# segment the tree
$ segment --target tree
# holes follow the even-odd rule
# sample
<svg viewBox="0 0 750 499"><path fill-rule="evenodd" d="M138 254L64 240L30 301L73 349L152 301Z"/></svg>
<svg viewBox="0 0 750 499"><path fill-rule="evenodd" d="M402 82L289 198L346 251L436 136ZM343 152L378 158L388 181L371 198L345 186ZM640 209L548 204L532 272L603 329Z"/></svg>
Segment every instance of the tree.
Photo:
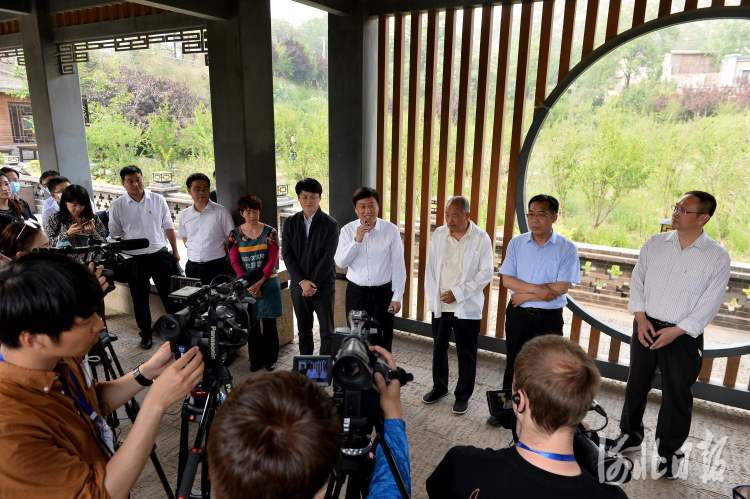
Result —
<svg viewBox="0 0 750 499"><path fill-rule="evenodd" d="M180 143L180 148L191 153L191 155L200 161L212 164L214 163L214 150L212 120L212 112L201 102L193 113L193 121L186 127L182 131Z"/></svg>
<svg viewBox="0 0 750 499"><path fill-rule="evenodd" d="M549 147L549 154L542 170L549 179L552 187L560 202L560 213L565 215L565 205L568 194L575 186L578 179L577 170L584 153L584 144L581 138L573 120L559 120L550 127L548 132L552 138L552 142Z"/></svg>
<svg viewBox="0 0 750 499"><path fill-rule="evenodd" d="M292 66L293 70L289 77L296 82L301 83L308 83L314 76L314 65L305 46L298 41L291 38L287 38L278 45L285 48L286 54ZM281 53L279 53L279 58L281 62Z"/></svg>
<svg viewBox="0 0 750 499"><path fill-rule="evenodd" d="M611 107L601 107L597 113L598 128L595 133L593 146L587 158L581 161L578 180L586 200L593 228L599 227L625 196L630 191L640 186L649 176L644 149L644 140L637 130L621 127L621 118Z"/></svg>

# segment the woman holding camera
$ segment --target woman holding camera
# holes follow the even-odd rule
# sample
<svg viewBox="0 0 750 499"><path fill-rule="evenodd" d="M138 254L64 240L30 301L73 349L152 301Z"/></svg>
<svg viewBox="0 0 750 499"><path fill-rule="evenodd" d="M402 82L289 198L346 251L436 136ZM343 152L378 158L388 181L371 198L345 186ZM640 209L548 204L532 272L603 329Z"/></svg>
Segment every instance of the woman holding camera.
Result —
<svg viewBox="0 0 750 499"><path fill-rule="evenodd" d="M98 239L106 240L107 230L99 219L93 212L89 195L86 189L79 185L72 184L65 188L61 194L60 201L60 211L50 215L45 224L44 229L48 236L50 246L55 247L62 242L68 242L73 246L77 245L75 238L76 234L95 235Z"/></svg>
<svg viewBox="0 0 750 499"><path fill-rule="evenodd" d="M275 369L279 346L276 318L283 316L283 310L280 291L280 284L276 273L279 251L279 241L276 229L259 221L262 201L251 194L238 199L237 208L246 222L233 230L228 237L234 244L230 252L230 259L233 267L238 276L246 275L251 285L245 293L255 298L257 305L257 323L249 330L248 347L251 373L265 367L269 372Z"/></svg>

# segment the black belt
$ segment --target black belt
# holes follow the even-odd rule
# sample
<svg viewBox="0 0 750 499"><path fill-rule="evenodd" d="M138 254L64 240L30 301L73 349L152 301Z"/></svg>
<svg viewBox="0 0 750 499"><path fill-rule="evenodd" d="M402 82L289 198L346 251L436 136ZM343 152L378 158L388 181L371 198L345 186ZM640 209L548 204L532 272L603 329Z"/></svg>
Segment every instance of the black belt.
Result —
<svg viewBox="0 0 750 499"><path fill-rule="evenodd" d="M658 320L651 317L646 314L646 318L654 325L659 326L659 328L667 328L676 326L675 324L663 321Z"/></svg>
<svg viewBox="0 0 750 499"><path fill-rule="evenodd" d="M392 281L389 282L379 286L361 286L351 281L348 283L366 292L372 292L381 290L386 289L390 289L392 284Z"/></svg>
<svg viewBox="0 0 750 499"><path fill-rule="evenodd" d="M553 314L558 313L562 310L561 308L553 309L545 309L526 307L518 307L532 315L549 315Z"/></svg>
<svg viewBox="0 0 750 499"><path fill-rule="evenodd" d="M200 267L204 266L218 262L222 262L226 259L224 258L219 258L214 260L205 262L196 262L190 261L191 264Z"/></svg>
<svg viewBox="0 0 750 499"><path fill-rule="evenodd" d="M159 250L150 254L158 254L165 253L169 251L167 247L166 246L159 249Z"/></svg>

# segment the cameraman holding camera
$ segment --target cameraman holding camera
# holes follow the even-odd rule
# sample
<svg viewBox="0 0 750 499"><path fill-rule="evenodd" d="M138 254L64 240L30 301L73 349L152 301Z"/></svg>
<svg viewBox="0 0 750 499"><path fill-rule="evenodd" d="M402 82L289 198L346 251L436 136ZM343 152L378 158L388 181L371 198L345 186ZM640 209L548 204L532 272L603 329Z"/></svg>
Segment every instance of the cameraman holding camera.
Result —
<svg viewBox="0 0 750 499"><path fill-rule="evenodd" d="M103 324L98 312L102 303L104 278L100 277L102 266L95 273L67 256L34 252L22 257L0 270L0 407L0 445L6 457L0 461L0 497L30 497L127 498L144 468L152 449L161 420L167 408L184 397L201 379L204 367L201 353L196 348L186 352L179 362L175 362L167 342L131 375L107 383L93 380L84 355L98 342ZM150 384L150 389L143 402L138 417L121 447L115 453L113 432L103 419Z"/></svg>
<svg viewBox="0 0 750 499"><path fill-rule="evenodd" d="M261 499L284 498L310 499L323 496L319 491L327 482L341 455L342 441L342 423L330 396L312 380L295 372L274 372L253 376L234 389L221 406L213 422L207 448L211 483L218 499L257 498ZM408 491L411 486L409 456L400 398L401 383L394 379L388 385L380 374L376 372L374 379L380 393L380 404L385 422L385 437ZM377 445L375 466L367 497L377 499L394 499L402 497L381 447ZM392 355L381 347L369 347L379 353L393 371L397 368Z"/></svg>
<svg viewBox="0 0 750 499"><path fill-rule="evenodd" d="M601 384L601 377L593 361L579 345L554 335L543 335L527 342L516 357L512 399L516 416L519 439L514 447L497 450L467 446L451 448L425 484L430 498L468 498L479 499L489 497L545 497L549 495L561 499L628 497L619 487L600 483L577 463L574 457L574 437L576 428L588 412Z"/></svg>

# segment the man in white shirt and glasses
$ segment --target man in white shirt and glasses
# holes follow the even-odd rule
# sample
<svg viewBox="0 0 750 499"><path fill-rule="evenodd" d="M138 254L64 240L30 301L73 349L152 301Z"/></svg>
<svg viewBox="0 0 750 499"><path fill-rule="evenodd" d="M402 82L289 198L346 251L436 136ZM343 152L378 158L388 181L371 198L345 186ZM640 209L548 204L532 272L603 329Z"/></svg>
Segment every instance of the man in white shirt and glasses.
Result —
<svg viewBox="0 0 750 499"><path fill-rule="evenodd" d="M227 236L234 228L233 220L227 209L220 205L210 200L210 180L204 173L192 173L186 180L187 190L193 200L193 205L181 212L179 220L178 235L186 245L188 261L185 267L186 277L199 278L204 285L209 285L216 276L228 273L226 262L227 248Z"/></svg>
<svg viewBox="0 0 750 499"><path fill-rule="evenodd" d="M655 432L656 445L660 458L659 473L672 480L677 477L684 454L681 449L690 432L693 399L692 386L697 380L703 361L703 331L719 310L730 275L730 257L726 249L704 233L703 227L715 212L717 203L713 195L700 191L689 191L673 206L672 223L673 231L656 234L644 243L632 275L629 309L634 316L633 335L630 345L630 367L620 425L621 433L617 439L608 441L607 451L620 453L639 450L644 437L643 416L658 366L662 381L662 400Z"/></svg>
<svg viewBox="0 0 750 499"><path fill-rule="evenodd" d="M446 225L437 228L432 237L425 275L425 288L428 309L432 314L432 327L434 343L432 368L433 374L433 389L421 398L425 404L432 404L448 394L449 369L447 353L452 330L454 332L458 359L458 380L454 394L456 399L452 409L455 414L464 414L468 409L468 402L473 392L475 381L478 343L484 302L483 290L491 281L493 274L493 247L488 234L470 220L470 203L464 196L455 196L448 201L445 212Z"/></svg>
<svg viewBox="0 0 750 499"><path fill-rule="evenodd" d="M510 301L507 306L505 324L507 353L505 370L503 378L503 390L512 388L515 359L525 343L538 336L552 334L563 336L563 309L567 303L566 294L571 283L580 283L580 263L576 245L554 231L552 227L558 216L559 202L552 196L540 194L529 199L527 218L530 231L513 238L509 243L500 271L503 285L511 291ZM492 415L486 422L496 428L502 424Z"/></svg>
<svg viewBox="0 0 750 499"><path fill-rule="evenodd" d="M392 351L394 315L400 311L406 276L403 245L401 240L399 228L391 222L378 218L380 197L376 189L361 186L351 197L358 219L346 225L341 229L337 249L334 260L339 267L348 269L345 307L347 316L351 310L364 310L380 324L383 334L381 346L387 350Z"/></svg>
<svg viewBox="0 0 750 499"><path fill-rule="evenodd" d="M149 299L151 285L149 279L153 280L167 313L174 313L180 309L169 302L168 297L171 291L171 281L173 262L180 260L174 226L166 200L161 195L145 190L142 172L137 166L130 165L121 169L120 174L123 187L127 190L126 194L112 202L109 210L110 214L109 229L113 237L122 236L124 240L146 238L151 244L145 249L123 251L136 257L136 277L129 282L129 286L137 324L140 329L141 345L144 349L150 349L152 345L152 332ZM172 250L171 254L166 247L168 239Z"/></svg>

